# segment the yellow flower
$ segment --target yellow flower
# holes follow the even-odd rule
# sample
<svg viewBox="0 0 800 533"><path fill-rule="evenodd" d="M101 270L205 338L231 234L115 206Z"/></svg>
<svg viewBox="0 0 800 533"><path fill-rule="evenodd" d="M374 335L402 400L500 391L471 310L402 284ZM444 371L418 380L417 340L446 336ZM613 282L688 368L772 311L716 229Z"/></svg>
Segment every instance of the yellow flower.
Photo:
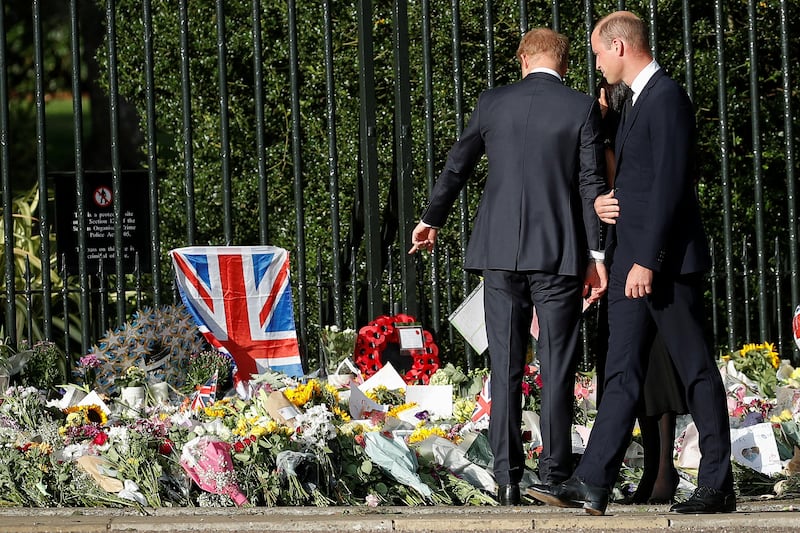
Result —
<svg viewBox="0 0 800 533"><path fill-rule="evenodd" d="M244 436L249 435L249 429L250 423L244 418L242 417L237 419L236 426L232 431L235 435Z"/></svg>
<svg viewBox="0 0 800 533"><path fill-rule="evenodd" d="M790 376L790 380L791 379L797 380L800 379L800 367L794 369Z"/></svg>
<svg viewBox="0 0 800 533"><path fill-rule="evenodd" d="M427 427L420 427L415 429L408 438L408 443L413 444L424 440L432 436L438 436L443 438L447 438L447 433L442 429L438 427L429 428Z"/></svg>
<svg viewBox="0 0 800 533"><path fill-rule="evenodd" d="M759 348L759 346L753 343L748 343L750 344L745 344L740 351L740 356L744 356L750 351L755 350Z"/></svg>
<svg viewBox="0 0 800 533"><path fill-rule="evenodd" d="M107 424L107 417L103 410L97 405L82 405L70 406L63 410L67 414L66 421L66 426L79 426L85 424L89 424L96 423L102 425Z"/></svg>
<svg viewBox="0 0 800 533"><path fill-rule="evenodd" d="M284 391L285 395L290 402L299 407L306 405L312 398L314 394L320 392L320 386L318 380L310 380L305 384L301 384L294 388L289 388Z"/></svg>
<svg viewBox="0 0 800 533"><path fill-rule="evenodd" d="M337 405L332 407L332 411L336 417L338 417L341 421L345 422L349 422L351 419L349 413L344 410Z"/></svg>
<svg viewBox="0 0 800 533"><path fill-rule="evenodd" d="M416 406L418 404L415 402L409 402L411 403L406 403L393 407L387 412L387 416L391 416L396 418L399 413L409 409Z"/></svg>
<svg viewBox="0 0 800 533"><path fill-rule="evenodd" d="M325 383L325 389L328 393L332 395L333 399L337 402L339 401L339 392L337 388L329 383Z"/></svg>
<svg viewBox="0 0 800 533"><path fill-rule="evenodd" d="M761 345L761 349L765 352L764 356L768 358L773 367L777 369L780 365L780 359L777 352L776 352L774 343L766 343L766 342Z"/></svg>
<svg viewBox="0 0 800 533"><path fill-rule="evenodd" d="M793 418L791 411L785 408L779 415L774 415L770 417L770 422L774 424L779 424L779 423L792 420Z"/></svg>
<svg viewBox="0 0 800 533"><path fill-rule="evenodd" d="M78 426L82 425L83 417L82 413L75 411L76 412L71 412L67 415L66 420L66 426Z"/></svg>
<svg viewBox="0 0 800 533"><path fill-rule="evenodd" d="M107 417L105 413L99 405L89 405L85 407L84 416L86 421L92 423L98 423L101 425L105 425L107 422Z"/></svg>
<svg viewBox="0 0 800 533"><path fill-rule="evenodd" d="M39 451L43 454L50 454L53 452L53 448L51 444L43 442L38 445L39 449Z"/></svg>

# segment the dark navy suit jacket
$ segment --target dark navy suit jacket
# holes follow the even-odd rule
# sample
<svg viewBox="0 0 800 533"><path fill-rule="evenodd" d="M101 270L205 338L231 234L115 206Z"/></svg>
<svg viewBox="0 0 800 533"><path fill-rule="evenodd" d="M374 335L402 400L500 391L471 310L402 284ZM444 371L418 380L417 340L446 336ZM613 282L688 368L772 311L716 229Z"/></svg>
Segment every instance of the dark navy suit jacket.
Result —
<svg viewBox="0 0 800 533"><path fill-rule="evenodd" d="M709 251L695 191L696 181L694 154L695 116L692 104L685 91L662 70L658 70L650 79L627 115L617 134L616 147L617 174L614 182L616 189L615 197L619 200L620 214L615 227L616 247L613 251L614 266L624 273L628 272L633 263L661 272L674 275L706 271L710 265Z"/></svg>
<svg viewBox="0 0 800 533"><path fill-rule="evenodd" d="M483 153L488 159L488 175L468 246L464 267L472 272L490 269L516 271L541 271L554 274L583 276L589 248L600 250L599 221L593 209L594 198L605 190L603 146L600 137L601 117L596 99L565 86L552 74L536 72L513 84L488 90L481 94L467 127L449 153L446 164L434 187L429 204L422 217L423 222L436 227L443 225L452 206Z"/></svg>

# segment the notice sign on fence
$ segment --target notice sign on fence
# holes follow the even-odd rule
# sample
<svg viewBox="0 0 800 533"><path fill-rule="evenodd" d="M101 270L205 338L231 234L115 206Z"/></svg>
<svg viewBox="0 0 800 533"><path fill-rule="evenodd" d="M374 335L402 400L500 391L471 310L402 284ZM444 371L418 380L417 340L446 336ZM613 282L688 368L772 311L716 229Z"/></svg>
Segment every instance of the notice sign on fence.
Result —
<svg viewBox="0 0 800 533"><path fill-rule="evenodd" d="M114 208L116 200L113 192L112 173L108 171L86 171L84 175L84 184L82 192L86 217L86 255L88 272L96 275L102 261L104 272L114 273L116 252L115 239L116 224ZM121 226L123 267L125 273L132 273L136 266L135 261L136 251L139 255L139 268L148 272L150 265L148 194L148 172L143 170L122 171L121 178ZM56 239L59 268L63 268L65 260L68 274L77 274L79 261L79 224L76 197L77 185L75 173L51 173L55 183L56 204Z"/></svg>

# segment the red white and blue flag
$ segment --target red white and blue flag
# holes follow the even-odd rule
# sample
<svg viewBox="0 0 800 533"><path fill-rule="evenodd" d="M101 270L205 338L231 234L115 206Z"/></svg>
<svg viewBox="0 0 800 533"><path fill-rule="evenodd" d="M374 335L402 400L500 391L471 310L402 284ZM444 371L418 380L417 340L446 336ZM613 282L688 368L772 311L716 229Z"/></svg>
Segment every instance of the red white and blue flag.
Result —
<svg viewBox="0 0 800 533"><path fill-rule="evenodd" d="M216 399L216 395L218 378L218 373L216 370L214 374L203 386L198 386L196 391L192 395L192 400L190 406L191 410L195 411L206 407L214 403Z"/></svg>
<svg viewBox="0 0 800 533"><path fill-rule="evenodd" d="M296 377L303 375L293 313L292 295L289 280L289 254L285 249L271 246L254 246L250 247L190 247L175 249L171 253L181 297L207 340L218 350L230 354L236 365L234 382L248 382L252 376L272 370Z"/></svg>
<svg viewBox="0 0 800 533"><path fill-rule="evenodd" d="M487 376L484 381L481 392L477 395L476 402L476 407L470 419L474 422L480 421L484 418L488 420L490 416L491 404L491 387L490 382L491 376Z"/></svg>
<svg viewBox="0 0 800 533"><path fill-rule="evenodd" d="M799 349L800 347L800 305L798 305L794 312L793 321L793 338Z"/></svg>

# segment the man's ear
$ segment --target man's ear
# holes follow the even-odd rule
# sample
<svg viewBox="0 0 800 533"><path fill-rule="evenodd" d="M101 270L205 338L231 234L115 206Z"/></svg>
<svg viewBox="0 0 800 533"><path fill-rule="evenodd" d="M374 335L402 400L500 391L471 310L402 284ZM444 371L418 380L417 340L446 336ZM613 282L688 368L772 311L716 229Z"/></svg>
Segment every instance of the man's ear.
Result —
<svg viewBox="0 0 800 533"><path fill-rule="evenodd" d="M625 52L625 43L622 39L617 38L612 41L612 45L614 48L616 55L619 57L623 56Z"/></svg>

